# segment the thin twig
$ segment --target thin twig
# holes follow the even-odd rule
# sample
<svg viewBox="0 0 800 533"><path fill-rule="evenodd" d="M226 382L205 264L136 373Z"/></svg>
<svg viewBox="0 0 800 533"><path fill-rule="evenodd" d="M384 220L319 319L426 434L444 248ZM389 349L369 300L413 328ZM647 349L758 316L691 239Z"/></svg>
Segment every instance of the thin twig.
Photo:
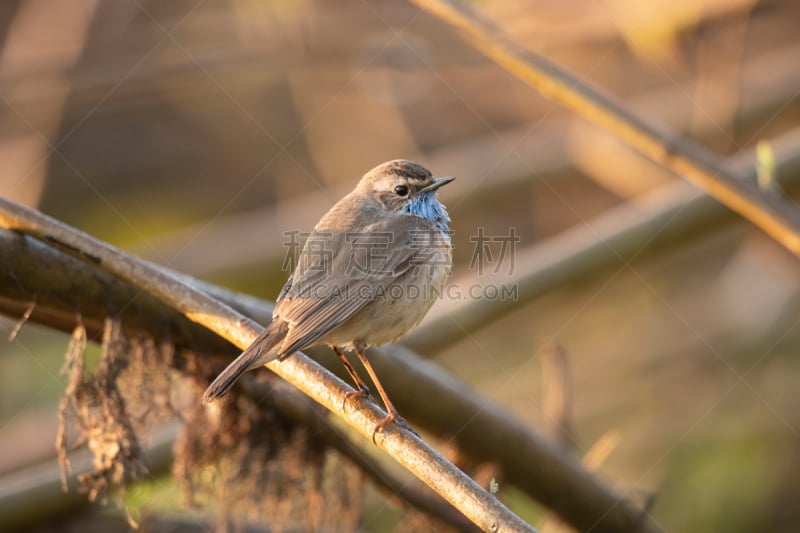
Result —
<svg viewBox="0 0 800 533"><path fill-rule="evenodd" d="M558 443L567 449L571 449L574 445L576 440L573 432L571 407L572 395L569 363L565 351L556 341L552 340L547 343L539 351L542 373L542 410L544 426L549 435Z"/></svg>
<svg viewBox="0 0 800 533"><path fill-rule="evenodd" d="M16 338L19 333L30 318L36 306L36 299L34 298L29 305L18 321L14 326L8 336L8 341L13 342Z"/></svg>
<svg viewBox="0 0 800 533"><path fill-rule="evenodd" d="M617 431L608 431L601 436L592 446L584 456L582 463L591 471L596 471L602 466L610 455L619 445L621 439Z"/></svg>
<svg viewBox="0 0 800 533"><path fill-rule="evenodd" d="M458 29L470 44L499 65L544 94L558 101L588 120L606 129L650 159L690 181L757 226L796 255L800 256L800 211L782 197L762 195L753 182L738 180L727 171L722 161L698 145L651 125L627 110L625 106L597 90L567 71L528 50L524 50L502 34L494 25L467 6L453 0L411 0L414 4Z"/></svg>
<svg viewBox="0 0 800 533"><path fill-rule="evenodd" d="M30 234L43 241L59 245L99 265L106 270L153 295L184 313L189 319L203 325L244 350L262 331L261 326L206 294L183 282L177 277L156 266L136 259L88 235L33 210L0 198L0 225L19 232ZM484 531L535 531L531 527L410 431L397 425L390 425L378 434L377 445L449 502ZM371 438L375 427L385 416L372 402L360 401L357 408L344 409L344 400L350 389L338 378L300 352L287 360L268 364L269 368L344 420L365 437Z"/></svg>

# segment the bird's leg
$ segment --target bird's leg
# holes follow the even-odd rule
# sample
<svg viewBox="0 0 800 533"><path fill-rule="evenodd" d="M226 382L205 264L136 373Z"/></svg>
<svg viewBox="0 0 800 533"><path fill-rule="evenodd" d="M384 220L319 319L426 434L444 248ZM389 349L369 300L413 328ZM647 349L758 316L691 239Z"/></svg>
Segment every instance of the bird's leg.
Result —
<svg viewBox="0 0 800 533"><path fill-rule="evenodd" d="M378 391L385 406L388 414L383 420L378 423L374 429L372 438L374 443L377 434L389 423L395 421L413 432L404 419L400 415L389 399L387 393L378 379L376 374L373 369L364 352L364 347L360 346L356 346L354 350L369 374Z"/></svg>
<svg viewBox="0 0 800 533"><path fill-rule="evenodd" d="M344 409L348 400L353 397L369 397L371 394L368 387L356 372L355 369L346 356L337 346L330 345L331 349L334 351L353 380L357 388L355 391L348 392L345 396L342 407Z"/></svg>

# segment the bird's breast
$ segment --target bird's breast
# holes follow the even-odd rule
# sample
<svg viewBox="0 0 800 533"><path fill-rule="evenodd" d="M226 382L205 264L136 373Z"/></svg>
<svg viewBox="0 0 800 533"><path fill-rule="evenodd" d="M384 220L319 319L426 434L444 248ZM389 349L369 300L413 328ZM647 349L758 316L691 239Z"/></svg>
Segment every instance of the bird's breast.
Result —
<svg viewBox="0 0 800 533"><path fill-rule="evenodd" d="M433 246L423 262L417 264L392 283L375 291L374 298L345 323L325 337L325 343L338 345L350 350L356 341L370 345L379 345L394 341L416 326L422 319L436 300L443 295L443 289L452 269L452 250L449 244L449 235L445 234L439 237L448 241L448 246Z"/></svg>

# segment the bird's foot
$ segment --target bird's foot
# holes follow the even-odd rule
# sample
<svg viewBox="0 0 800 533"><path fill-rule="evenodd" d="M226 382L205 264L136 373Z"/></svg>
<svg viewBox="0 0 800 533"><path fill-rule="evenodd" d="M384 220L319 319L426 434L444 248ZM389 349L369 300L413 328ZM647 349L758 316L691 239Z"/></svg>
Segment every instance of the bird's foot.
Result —
<svg viewBox="0 0 800 533"><path fill-rule="evenodd" d="M390 413L377 424L373 432L372 439L374 444L377 444L376 439L377 434L383 430L386 425L392 422L404 428L415 436L419 438L419 434L412 428L410 426L405 419L396 413Z"/></svg>
<svg viewBox="0 0 800 533"><path fill-rule="evenodd" d="M348 401L352 398L372 398L371 392L368 387L364 386L357 390L351 391L346 393L342 405L342 410L345 410Z"/></svg>

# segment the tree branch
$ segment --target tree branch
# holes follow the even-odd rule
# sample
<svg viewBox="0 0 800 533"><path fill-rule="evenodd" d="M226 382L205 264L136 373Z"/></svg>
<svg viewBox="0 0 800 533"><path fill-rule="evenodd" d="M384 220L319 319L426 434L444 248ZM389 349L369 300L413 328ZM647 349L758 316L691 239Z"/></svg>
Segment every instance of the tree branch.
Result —
<svg viewBox="0 0 800 533"><path fill-rule="evenodd" d="M473 531L478 529L451 506L433 493L420 491L406 479L401 478L386 470L364 450L350 439L335 425L328 423L324 413L306 397L291 392L290 386L284 382L271 383L271 389L283 389L269 396L281 411L307 426L318 436L352 462L379 488L389 497L399 498L413 508L439 519L459 531ZM245 383L245 391L256 397L263 398L269 392L262 386L249 380Z"/></svg>
<svg viewBox="0 0 800 533"><path fill-rule="evenodd" d="M113 274L180 311L189 319L203 325L242 349L246 348L262 330L261 326L208 295L183 282L177 277L154 265L137 260L108 245L42 214L4 199L0 199L0 225L15 231L25 233L69 251ZM535 531L495 498L411 432L393 423L378 434L377 445L449 502L484 531ZM265 365L341 418L365 437L372 437L374 428L385 416L372 402L361 401L356 409L344 410L344 400L349 389L343 382L303 354L299 353L282 362L274 362Z"/></svg>
<svg viewBox="0 0 800 533"><path fill-rule="evenodd" d="M459 30L471 45L502 67L545 95L558 101L581 116L608 130L639 152L659 164L690 181L757 226L796 255L800 257L800 211L781 197L761 194L755 183L736 179L718 158L701 147L668 131L653 126L627 110L623 105L597 90L567 71L528 50L524 50L502 34L492 23L467 6L453 0L410 0L417 6Z"/></svg>
<svg viewBox="0 0 800 533"><path fill-rule="evenodd" d="M473 392L468 386L434 364L399 346L370 350L369 356L391 396L403 414L416 425L442 438L452 440L460 450L477 461L489 461L500 466L508 483L514 485L555 511L566 521L581 529L593 527L596 532L628 532L642 519L642 509L585 471L575 457L542 438L499 406ZM145 293L141 294L121 313L115 312L136 296L136 290L100 269L100 265L86 263L74 256L60 252L30 237L0 230L0 263L11 267L0 272L0 292L9 297L0 299L0 311L19 317L35 294L38 301L30 320L71 332L78 309L91 336L91 324L98 323L95 334L102 332L102 319L109 310L115 313L124 331L147 326L157 335L168 335L170 342L207 354L205 334L216 337ZM262 323L271 321L272 303L176 274L189 284ZM341 363L326 349L309 351L316 359L335 371L342 372ZM240 350L224 341L214 353L235 357ZM143 323L140 314L176 324ZM101 306L81 298L84 294L100 300ZM653 531L645 520L640 531ZM288 399L276 405L279 409L294 400Z"/></svg>

